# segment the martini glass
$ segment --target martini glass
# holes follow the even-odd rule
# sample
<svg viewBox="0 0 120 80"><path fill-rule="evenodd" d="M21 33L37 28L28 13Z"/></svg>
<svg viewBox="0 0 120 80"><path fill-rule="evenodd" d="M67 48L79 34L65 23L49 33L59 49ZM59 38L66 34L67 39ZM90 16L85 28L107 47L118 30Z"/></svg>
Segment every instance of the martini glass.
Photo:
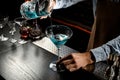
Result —
<svg viewBox="0 0 120 80"><path fill-rule="evenodd" d="M58 61L60 59L60 55L59 51L62 45L63 45L68 41L66 40L70 39L73 34L72 30L68 27L64 25L52 25L48 27L47 27L45 32L47 37L50 38L50 39L56 46L58 50L57 56L58 54ZM49 66L53 71L57 71L56 62L57 61L52 61L54 62L51 62Z"/></svg>

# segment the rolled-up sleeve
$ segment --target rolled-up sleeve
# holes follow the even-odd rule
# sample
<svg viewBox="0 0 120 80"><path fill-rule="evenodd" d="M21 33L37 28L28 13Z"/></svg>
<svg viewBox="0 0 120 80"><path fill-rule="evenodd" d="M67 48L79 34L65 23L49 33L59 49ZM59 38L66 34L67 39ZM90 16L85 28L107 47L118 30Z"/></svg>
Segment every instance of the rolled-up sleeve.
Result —
<svg viewBox="0 0 120 80"><path fill-rule="evenodd" d="M56 4L54 8L55 9L66 8L75 4L79 2L83 1L85 0L56 0Z"/></svg>
<svg viewBox="0 0 120 80"><path fill-rule="evenodd" d="M119 55L120 55L120 36L119 36L114 39L101 46L90 50L93 54L96 60L96 62L103 61L107 59L110 54L111 53L115 53Z"/></svg>

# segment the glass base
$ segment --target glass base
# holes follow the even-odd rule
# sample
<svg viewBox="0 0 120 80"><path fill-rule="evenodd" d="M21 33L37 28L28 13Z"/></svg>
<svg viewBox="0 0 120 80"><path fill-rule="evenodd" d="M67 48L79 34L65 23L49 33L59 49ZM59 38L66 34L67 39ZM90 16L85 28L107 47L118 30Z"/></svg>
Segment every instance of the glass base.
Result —
<svg viewBox="0 0 120 80"><path fill-rule="evenodd" d="M12 38L11 40L10 38L10 42L14 43L18 41L17 40Z"/></svg>
<svg viewBox="0 0 120 80"><path fill-rule="evenodd" d="M64 72L67 71L67 70L63 64L58 64L60 65L56 64L56 61L55 61L51 63L50 62L49 68L53 70L54 71L60 72Z"/></svg>
<svg viewBox="0 0 120 80"><path fill-rule="evenodd" d="M18 42L18 43L23 44L27 43L27 41L20 39Z"/></svg>
<svg viewBox="0 0 120 80"><path fill-rule="evenodd" d="M0 41L7 41L8 39L8 37L4 37L2 34L0 37Z"/></svg>
<svg viewBox="0 0 120 80"><path fill-rule="evenodd" d="M51 64L50 62L49 68L53 70L53 71L57 71L56 62L52 62Z"/></svg>

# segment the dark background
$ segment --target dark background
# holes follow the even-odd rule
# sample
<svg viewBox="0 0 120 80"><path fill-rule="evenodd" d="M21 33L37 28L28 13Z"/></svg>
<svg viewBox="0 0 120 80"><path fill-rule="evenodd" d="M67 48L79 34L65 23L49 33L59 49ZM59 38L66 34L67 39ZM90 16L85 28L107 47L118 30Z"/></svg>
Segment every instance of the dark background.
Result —
<svg viewBox="0 0 120 80"><path fill-rule="evenodd" d="M10 19L13 19L19 16L20 16L20 10L19 12L20 5L25 1L23 0L1 0L0 3L0 17L3 16L9 16Z"/></svg>

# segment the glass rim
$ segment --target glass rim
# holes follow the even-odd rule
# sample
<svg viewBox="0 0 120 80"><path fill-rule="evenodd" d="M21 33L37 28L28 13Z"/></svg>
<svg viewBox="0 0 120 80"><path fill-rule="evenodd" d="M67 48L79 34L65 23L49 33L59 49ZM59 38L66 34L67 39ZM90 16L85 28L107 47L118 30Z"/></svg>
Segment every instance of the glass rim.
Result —
<svg viewBox="0 0 120 80"><path fill-rule="evenodd" d="M56 27L56 26L60 27L61 26L70 30L70 34L71 33L69 37L68 35L68 39L72 37L73 36L73 32L71 28L65 25L63 25L59 24L61 25L51 25L46 28L45 33L46 34L48 34L47 31L48 28Z"/></svg>

